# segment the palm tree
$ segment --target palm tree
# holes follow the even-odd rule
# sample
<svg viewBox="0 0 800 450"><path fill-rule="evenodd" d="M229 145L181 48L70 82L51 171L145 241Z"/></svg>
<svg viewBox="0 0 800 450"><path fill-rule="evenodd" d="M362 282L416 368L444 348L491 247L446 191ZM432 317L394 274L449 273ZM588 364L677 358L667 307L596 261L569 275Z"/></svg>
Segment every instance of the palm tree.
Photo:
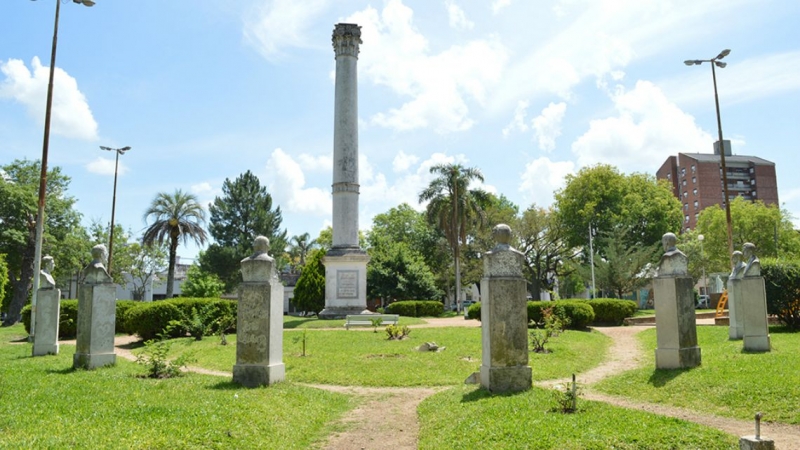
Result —
<svg viewBox="0 0 800 450"><path fill-rule="evenodd" d="M178 242L182 238L184 245L191 239L200 246L207 240L207 235L203 225L205 221L205 212L195 196L177 189L173 195L166 193L158 193L143 216L145 223L150 219L154 221L145 231L142 239L144 245L161 244L168 239L169 243L169 260L166 298L172 298L173 294L174 276Z"/></svg>
<svg viewBox="0 0 800 450"><path fill-rule="evenodd" d="M460 264L460 244L466 241L467 233L473 228L482 227L485 216L483 206L488 200L488 193L480 189L468 189L471 182L484 180L482 173L476 168L466 168L459 164L438 164L430 168L430 173L438 175L431 182L429 186L418 195L420 203L429 201L426 209L428 222L441 230L444 234L452 250L454 259L456 302L460 304L461 283Z"/></svg>
<svg viewBox="0 0 800 450"><path fill-rule="evenodd" d="M301 267L305 266L306 261L306 257L309 251L316 246L316 240L312 239L309 233L306 232L301 235L293 236L290 241L290 254L295 257L299 258L299 264Z"/></svg>

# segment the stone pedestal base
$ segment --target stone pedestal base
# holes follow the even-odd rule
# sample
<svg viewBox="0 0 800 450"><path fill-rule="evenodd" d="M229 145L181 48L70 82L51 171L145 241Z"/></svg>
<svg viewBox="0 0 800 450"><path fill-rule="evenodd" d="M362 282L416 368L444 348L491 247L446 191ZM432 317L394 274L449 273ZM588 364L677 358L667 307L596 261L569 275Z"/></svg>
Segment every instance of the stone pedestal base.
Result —
<svg viewBox="0 0 800 450"><path fill-rule="evenodd" d="M360 314L367 311L366 291L366 266L370 258L363 250L356 248L341 248L333 247L322 260L326 271L325 308L319 314L320 319L340 319L349 314Z"/></svg>
<svg viewBox="0 0 800 450"><path fill-rule="evenodd" d="M693 286L693 281L691 277L655 277L653 281L656 316L657 347L656 352L656 369L676 369L696 367L701 364L700 348L697 341L695 308Z"/></svg>
<svg viewBox="0 0 800 450"><path fill-rule="evenodd" d="M655 349L656 367L660 369L670 369L689 368L699 366L701 362L701 351L699 347L695 346L690 348L672 349Z"/></svg>
<svg viewBox="0 0 800 450"><path fill-rule="evenodd" d="M245 387L251 388L269 385L285 380L285 364L281 363L271 365L245 364L237 364L233 366L233 381Z"/></svg>
<svg viewBox="0 0 800 450"><path fill-rule="evenodd" d="M741 279L729 279L727 284L728 294L728 300L727 305L729 313L729 340L738 340L743 338L744 334L742 303L741 283Z"/></svg>
<svg viewBox="0 0 800 450"><path fill-rule="evenodd" d="M500 393L519 392L529 390L532 384L532 370L530 366L505 367L497 367L481 366L480 376L482 387L493 393Z"/></svg>
<svg viewBox="0 0 800 450"><path fill-rule="evenodd" d="M753 435L741 437L739 441L739 450L775 450L775 445L773 440L764 438L757 438Z"/></svg>
<svg viewBox="0 0 800 450"><path fill-rule="evenodd" d="M37 294L37 302L35 316L35 331L32 356L41 356L51 354L56 355L59 351L58 337L59 331L60 305L60 299L61 291L57 289L40 289Z"/></svg>
<svg viewBox="0 0 800 450"><path fill-rule="evenodd" d="M748 351L763 352L771 351L769 334L764 279L761 277L747 277L740 280L740 290L742 302L740 304L739 311L743 317L744 327L744 350Z"/></svg>
<svg viewBox="0 0 800 450"><path fill-rule="evenodd" d="M94 353L75 353L73 356L73 368L79 368L91 370L97 368L116 364L116 355L113 353L106 353L102 354Z"/></svg>

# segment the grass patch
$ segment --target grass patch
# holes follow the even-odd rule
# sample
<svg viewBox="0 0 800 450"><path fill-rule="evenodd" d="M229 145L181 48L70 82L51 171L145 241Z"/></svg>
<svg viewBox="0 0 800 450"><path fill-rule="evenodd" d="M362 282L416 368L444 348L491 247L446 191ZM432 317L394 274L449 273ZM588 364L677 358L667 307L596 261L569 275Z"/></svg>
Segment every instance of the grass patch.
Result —
<svg viewBox="0 0 800 450"><path fill-rule="evenodd" d="M738 438L701 425L633 410L624 409L601 403L579 400L579 412L572 414L555 413L551 411L556 405L552 391L537 388L515 395L492 395L474 387L460 386L437 394L423 401L419 408L420 428L419 449L477 448L488 449L525 448L548 449L673 449L682 448L729 449L737 447Z"/></svg>
<svg viewBox="0 0 800 450"><path fill-rule="evenodd" d="M697 332L702 354L702 366L693 369L681 370L655 370L654 353L656 346L656 329L646 330L638 335L645 353L644 367L605 380L593 387L603 392L651 402L664 403L722 416L751 420L755 412L762 411L766 420L800 425L800 415L797 411L797 406L800 402L800 354L797 350L800 345L800 334L785 333L781 328L771 327L772 351L767 353L743 353L741 341L728 341L728 327L699 326Z"/></svg>
<svg viewBox="0 0 800 450"><path fill-rule="evenodd" d="M288 379L295 382L371 386L435 386L460 384L473 372L478 371L481 363L481 330L477 328L452 327L448 328L423 328L413 329L408 339L388 342L386 333L380 327L378 334L367 331L348 331L310 330L306 332L306 357L301 356L303 331L289 331L284 333L284 358ZM569 330L550 342L551 354L529 354L534 380L557 378L585 371L599 364L611 340L600 333ZM173 355L177 356L184 352L192 352L196 361L193 365L215 370L230 371L235 362L235 336L230 336L228 346L220 346L218 338L204 338L201 342L183 338L181 344L173 345ZM447 348L442 352L420 352L415 349L424 342L434 342Z"/></svg>
<svg viewBox="0 0 800 450"><path fill-rule="evenodd" d="M345 319L329 319L323 320L316 317L304 317L285 315L284 318L284 329L318 329L323 328L344 329ZM412 317L400 316L398 324L401 325L409 325L422 324L427 323L423 319Z"/></svg>
<svg viewBox="0 0 800 450"><path fill-rule="evenodd" d="M92 371L71 370L75 346L61 345L58 356L31 357L31 345L8 343L26 334L21 325L0 329L0 444L21 448L309 448L332 432L331 422L356 406L352 397L286 383L258 389L241 388L225 378L192 374L169 380L140 379L144 368L119 357L117 365Z"/></svg>

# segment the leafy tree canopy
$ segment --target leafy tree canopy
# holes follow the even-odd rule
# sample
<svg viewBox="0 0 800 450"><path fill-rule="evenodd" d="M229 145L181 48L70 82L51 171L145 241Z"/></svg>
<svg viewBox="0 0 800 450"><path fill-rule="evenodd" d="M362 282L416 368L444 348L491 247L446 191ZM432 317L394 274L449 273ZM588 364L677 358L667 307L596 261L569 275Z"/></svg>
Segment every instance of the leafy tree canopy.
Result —
<svg viewBox="0 0 800 450"><path fill-rule="evenodd" d="M295 286L294 295L291 301L299 310L311 312L317 314L325 308L325 269L322 260L326 253L326 249L315 249L310 252L306 265Z"/></svg>
<svg viewBox="0 0 800 450"><path fill-rule="evenodd" d="M219 278L212 274L203 273L198 265L193 265L188 268L187 278L181 287L182 295L186 297L205 298L218 298L223 294L224 284Z"/></svg>

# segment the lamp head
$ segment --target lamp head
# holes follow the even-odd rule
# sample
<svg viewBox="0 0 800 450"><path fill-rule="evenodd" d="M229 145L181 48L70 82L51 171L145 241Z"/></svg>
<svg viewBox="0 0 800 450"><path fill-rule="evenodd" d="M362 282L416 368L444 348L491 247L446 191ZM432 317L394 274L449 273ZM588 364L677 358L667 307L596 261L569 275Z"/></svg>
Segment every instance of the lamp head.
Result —
<svg viewBox="0 0 800 450"><path fill-rule="evenodd" d="M694 61L692 60L685 60L684 63L685 65L690 66L694 65Z"/></svg>
<svg viewBox="0 0 800 450"><path fill-rule="evenodd" d="M90 7L95 5L95 1L91 0L73 0L74 3L82 4L85 6Z"/></svg>
<svg viewBox="0 0 800 450"><path fill-rule="evenodd" d="M725 68L727 65L727 63L718 61L714 61L714 63L717 67L721 68Z"/></svg>
<svg viewBox="0 0 800 450"><path fill-rule="evenodd" d="M720 53L715 59L721 59L727 56L731 51L730 49L726 49L721 52Z"/></svg>

